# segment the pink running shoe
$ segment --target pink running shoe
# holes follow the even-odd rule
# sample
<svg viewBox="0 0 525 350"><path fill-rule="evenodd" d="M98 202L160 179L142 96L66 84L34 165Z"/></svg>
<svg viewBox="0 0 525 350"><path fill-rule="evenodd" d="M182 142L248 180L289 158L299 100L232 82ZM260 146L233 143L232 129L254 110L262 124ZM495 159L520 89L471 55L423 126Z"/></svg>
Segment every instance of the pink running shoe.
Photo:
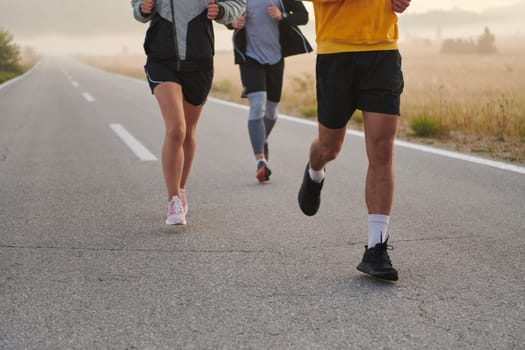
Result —
<svg viewBox="0 0 525 350"><path fill-rule="evenodd" d="M257 164L257 168L256 177L260 184L261 183L266 182L270 180L271 171L268 167L266 161L259 161Z"/></svg>
<svg viewBox="0 0 525 350"><path fill-rule="evenodd" d="M169 203L168 210L168 216L166 220L166 224L173 225L186 225L186 220L181 199L177 196L173 196Z"/></svg>
<svg viewBox="0 0 525 350"><path fill-rule="evenodd" d="M188 206L187 199L185 193L185 189L179 189L181 204L182 202L183 211L186 216L188 212Z"/></svg>

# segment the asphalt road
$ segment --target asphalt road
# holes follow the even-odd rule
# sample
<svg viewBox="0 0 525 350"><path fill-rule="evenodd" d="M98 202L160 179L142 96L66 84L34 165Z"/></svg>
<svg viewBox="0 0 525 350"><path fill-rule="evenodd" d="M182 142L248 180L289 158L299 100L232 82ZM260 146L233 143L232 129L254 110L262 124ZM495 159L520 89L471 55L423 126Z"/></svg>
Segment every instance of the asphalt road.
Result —
<svg viewBox="0 0 525 350"><path fill-rule="evenodd" d="M317 131L313 125L284 117L277 124L270 143L271 184L257 185L246 127L247 109L212 99L206 104L198 130L198 150L187 191L190 210L187 227L165 226L166 198L159 159L163 128L158 108L145 82L109 74L72 61L48 58L19 80L0 86L0 349L523 349L525 322L525 169L456 159L400 145L396 149L396 191L391 223L392 260L401 275L397 284L383 283L362 275L355 268L362 256L367 237L367 214L363 198L366 160L361 136L349 134L339 159L329 166L319 214L308 218L299 211L296 199L310 143ZM117 129L133 136L145 149L130 148L117 133Z"/></svg>

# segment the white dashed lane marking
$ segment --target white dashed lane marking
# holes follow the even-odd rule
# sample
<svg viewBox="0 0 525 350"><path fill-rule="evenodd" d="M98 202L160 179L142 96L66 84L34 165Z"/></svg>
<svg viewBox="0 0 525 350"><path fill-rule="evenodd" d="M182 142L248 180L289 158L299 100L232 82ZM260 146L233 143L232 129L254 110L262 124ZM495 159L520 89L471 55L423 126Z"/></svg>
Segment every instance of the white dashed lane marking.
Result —
<svg viewBox="0 0 525 350"><path fill-rule="evenodd" d="M143 145L132 135L120 124L110 124L110 127L122 140L136 155L140 160L145 161L154 161L158 159Z"/></svg>
<svg viewBox="0 0 525 350"><path fill-rule="evenodd" d="M82 95L88 102L94 102L95 100L95 98L87 92L83 92Z"/></svg>

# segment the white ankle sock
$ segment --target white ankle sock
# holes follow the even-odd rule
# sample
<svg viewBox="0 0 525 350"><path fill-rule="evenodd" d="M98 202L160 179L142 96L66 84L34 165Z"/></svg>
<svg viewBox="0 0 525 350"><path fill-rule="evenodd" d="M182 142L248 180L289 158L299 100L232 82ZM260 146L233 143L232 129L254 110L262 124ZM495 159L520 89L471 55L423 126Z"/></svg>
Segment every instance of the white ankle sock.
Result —
<svg viewBox="0 0 525 350"><path fill-rule="evenodd" d="M315 170L310 167L309 168L309 175L312 180L317 183L321 183L323 180L325 176L325 174L324 169L319 170Z"/></svg>
<svg viewBox="0 0 525 350"><path fill-rule="evenodd" d="M388 237L388 233L389 215L372 214L368 214L368 226L369 230L368 237L368 249L375 247L375 245L379 243L383 243Z"/></svg>

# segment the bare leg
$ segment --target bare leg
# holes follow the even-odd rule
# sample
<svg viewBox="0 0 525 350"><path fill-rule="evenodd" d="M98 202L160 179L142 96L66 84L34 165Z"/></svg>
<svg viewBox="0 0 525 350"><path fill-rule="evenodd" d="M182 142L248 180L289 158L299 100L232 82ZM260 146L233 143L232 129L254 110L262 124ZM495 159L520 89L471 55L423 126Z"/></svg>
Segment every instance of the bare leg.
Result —
<svg viewBox="0 0 525 350"><path fill-rule="evenodd" d="M186 183L189 176L196 149L196 131L197 123L200 117L204 105L196 106L191 104L184 100L183 106L185 118L186 126L186 130L185 139L183 144L184 156L184 163L180 183L180 188L185 188Z"/></svg>
<svg viewBox="0 0 525 350"><path fill-rule="evenodd" d="M327 128L319 124L318 127L318 136L313 142L310 147L309 164L305 168L303 179L298 196L298 200L300 208L305 215L312 216L316 214L320 206L321 200L320 195L324 180L324 174L322 170L328 162L335 159L341 150L346 132L346 128L334 129Z"/></svg>
<svg viewBox="0 0 525 350"><path fill-rule="evenodd" d="M390 215L393 200L394 186L393 163L393 151L395 135L397 130L398 122L398 116L394 115L383 114L367 112L363 112L364 120L366 150L369 162L368 170L366 179L365 196L369 214L375 214Z"/></svg>
<svg viewBox="0 0 525 350"><path fill-rule="evenodd" d="M328 162L336 159L342 147L346 133L346 129L345 127L338 129L330 129L318 124L318 138L313 141L310 148L310 154L309 159L311 168L315 170L322 170Z"/></svg>
<svg viewBox="0 0 525 350"><path fill-rule="evenodd" d="M182 90L180 85L172 82L166 82L157 86L154 90L154 94L159 104L165 125L165 133L164 142L162 148L162 164L164 177L167 189L168 201L175 195L180 195L179 191L184 160L184 156L183 145L185 140L186 130L185 113L184 115Z"/></svg>

